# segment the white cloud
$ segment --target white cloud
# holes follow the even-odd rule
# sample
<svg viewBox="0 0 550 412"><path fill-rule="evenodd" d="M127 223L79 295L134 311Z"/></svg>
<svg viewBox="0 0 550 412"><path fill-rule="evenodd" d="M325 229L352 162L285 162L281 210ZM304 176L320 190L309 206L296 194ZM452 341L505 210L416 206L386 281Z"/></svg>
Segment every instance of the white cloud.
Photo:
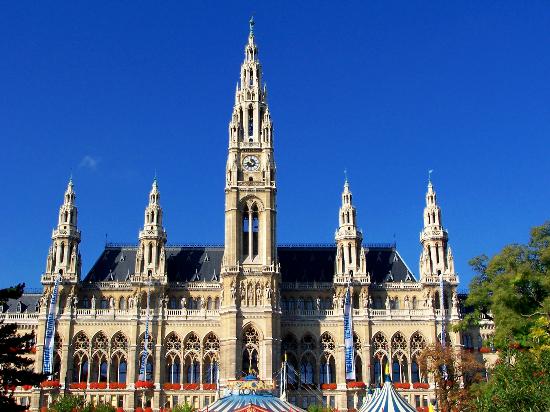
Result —
<svg viewBox="0 0 550 412"><path fill-rule="evenodd" d="M95 171L100 161L100 159L95 158L89 155L85 155L82 159L79 165L79 168L86 168L90 170Z"/></svg>

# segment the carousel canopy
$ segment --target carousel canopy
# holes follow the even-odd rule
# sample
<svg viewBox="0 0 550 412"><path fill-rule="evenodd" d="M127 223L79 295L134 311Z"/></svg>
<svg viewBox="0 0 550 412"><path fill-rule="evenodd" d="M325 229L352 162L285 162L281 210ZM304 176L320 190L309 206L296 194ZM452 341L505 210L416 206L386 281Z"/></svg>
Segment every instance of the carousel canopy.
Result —
<svg viewBox="0 0 550 412"><path fill-rule="evenodd" d="M396 391L391 382L388 370L386 375L385 382L382 388L376 393L362 406L359 412L416 412L416 410Z"/></svg>
<svg viewBox="0 0 550 412"><path fill-rule="evenodd" d="M250 375L241 380L230 382L227 388L230 393L204 408L203 412L280 412L304 412L303 410L273 395L272 391L274 388L259 380L255 377Z"/></svg>

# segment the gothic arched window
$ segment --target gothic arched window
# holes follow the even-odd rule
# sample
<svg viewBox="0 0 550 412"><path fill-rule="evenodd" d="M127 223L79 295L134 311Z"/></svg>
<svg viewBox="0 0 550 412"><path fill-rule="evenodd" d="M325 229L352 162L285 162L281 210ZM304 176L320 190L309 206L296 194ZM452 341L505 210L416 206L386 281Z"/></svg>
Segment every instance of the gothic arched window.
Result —
<svg viewBox="0 0 550 412"><path fill-rule="evenodd" d="M253 120L254 118L253 113L253 109L251 105L248 110L248 133L249 137L252 137L253 135Z"/></svg>
<svg viewBox="0 0 550 412"><path fill-rule="evenodd" d="M243 256L248 256L249 254L249 243L250 221L250 212L248 208L248 206L245 206L243 211L242 222L243 222L242 229L242 246Z"/></svg>
<svg viewBox="0 0 550 412"><path fill-rule="evenodd" d="M219 339L212 333L210 333L204 338L203 347L204 356L203 361L203 383L213 384L217 383L219 372L219 356L220 346Z"/></svg>
<svg viewBox="0 0 550 412"><path fill-rule="evenodd" d="M258 248L259 241L258 237L259 233L259 219L258 208L256 204L254 204L252 208L251 218L252 222L252 257L254 257L258 255L258 254L259 246Z"/></svg>
<svg viewBox="0 0 550 412"><path fill-rule="evenodd" d="M242 367L242 371L246 374L250 373L254 373L258 374L259 370L259 334L253 326L248 326L243 333L243 348Z"/></svg>

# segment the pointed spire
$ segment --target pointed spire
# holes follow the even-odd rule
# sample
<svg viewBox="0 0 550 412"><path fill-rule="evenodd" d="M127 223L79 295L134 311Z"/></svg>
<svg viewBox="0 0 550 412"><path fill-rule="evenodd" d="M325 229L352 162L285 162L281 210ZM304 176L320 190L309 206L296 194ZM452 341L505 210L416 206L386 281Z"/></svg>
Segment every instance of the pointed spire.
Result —
<svg viewBox="0 0 550 412"><path fill-rule="evenodd" d="M64 200L64 204L69 205L75 204L74 203L75 197L74 187L72 177L72 173L71 176L68 182L67 188L65 192Z"/></svg>
<svg viewBox="0 0 550 412"><path fill-rule="evenodd" d="M155 172L155 177L154 177L150 194L149 199L149 204L152 205L154 204L158 206L160 198L160 193L158 187L158 183L156 174Z"/></svg>

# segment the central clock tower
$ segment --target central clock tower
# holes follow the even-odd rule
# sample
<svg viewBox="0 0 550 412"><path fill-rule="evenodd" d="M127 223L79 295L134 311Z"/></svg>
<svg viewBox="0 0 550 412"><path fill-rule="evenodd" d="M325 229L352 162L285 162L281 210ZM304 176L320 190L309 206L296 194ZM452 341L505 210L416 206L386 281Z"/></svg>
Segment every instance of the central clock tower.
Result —
<svg viewBox="0 0 550 412"><path fill-rule="evenodd" d="M258 56L258 48L255 42L253 18L251 19L248 40L244 51L245 55L235 93L235 101L229 126L229 141L225 185L225 243L221 274L223 291L220 313L224 327L224 335L221 341L222 349L227 355L222 358L224 363L222 380L233 379L247 373L253 373L270 382L280 363L280 318L279 295L280 277L277 258L276 241L276 189L273 141L273 126L267 102L267 89L262 83L262 71Z"/></svg>
<svg viewBox="0 0 550 412"><path fill-rule="evenodd" d="M260 270L264 267L273 267L277 264L275 234L276 202L275 166L273 156L273 127L267 101L267 92L265 84L262 88L262 73L253 31L253 20L251 20L251 30L245 50L245 59L241 66L240 81L236 87L234 108L229 126L229 149L226 170L225 199L225 240L224 267L231 268L239 266L254 271Z"/></svg>

